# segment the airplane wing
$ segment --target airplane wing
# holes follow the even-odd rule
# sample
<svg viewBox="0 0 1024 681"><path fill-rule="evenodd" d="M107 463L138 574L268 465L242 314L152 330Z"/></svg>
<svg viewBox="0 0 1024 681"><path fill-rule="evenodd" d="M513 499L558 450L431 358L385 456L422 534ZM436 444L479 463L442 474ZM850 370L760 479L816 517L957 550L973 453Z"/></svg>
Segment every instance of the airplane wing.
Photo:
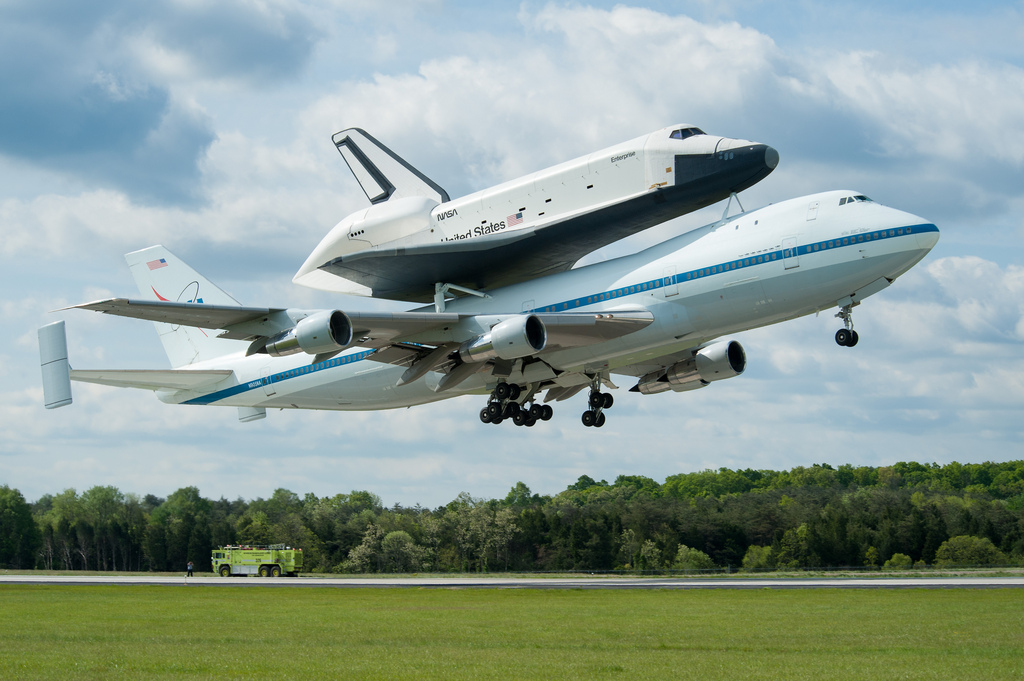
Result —
<svg viewBox="0 0 1024 681"><path fill-rule="evenodd" d="M73 370L69 371L71 380L117 387L129 387L153 390L167 389L174 390L199 389L214 385L232 375L232 370Z"/></svg>
<svg viewBox="0 0 1024 681"><path fill-rule="evenodd" d="M86 309L113 315L166 323L210 329L221 329L267 317L276 312L285 312L281 309L156 301L121 298L114 298L75 305L60 309Z"/></svg>
<svg viewBox="0 0 1024 681"><path fill-rule="evenodd" d="M178 325L222 330L219 338L254 341L287 331L310 312L278 308L227 306L120 298L113 298L73 306L63 309L86 309L114 315ZM394 347L398 350L374 359L399 364L410 357L426 354L443 345L452 345L453 349L474 335L470 332L452 331L453 327L472 316L457 313L413 311L388 312L374 311L355 311L345 313L352 325L353 345L379 349ZM616 338L643 328L653 321L653 315L644 308L623 308L604 312L538 313L534 315L544 324L548 340L545 352L563 348L578 347Z"/></svg>

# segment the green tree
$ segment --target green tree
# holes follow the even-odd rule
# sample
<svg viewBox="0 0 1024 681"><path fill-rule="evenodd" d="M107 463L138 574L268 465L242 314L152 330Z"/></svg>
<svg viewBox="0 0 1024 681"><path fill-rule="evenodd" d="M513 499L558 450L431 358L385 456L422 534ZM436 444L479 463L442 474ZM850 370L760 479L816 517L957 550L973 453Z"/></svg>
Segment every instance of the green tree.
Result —
<svg viewBox="0 0 1024 681"><path fill-rule="evenodd" d="M743 569L748 571L769 570L775 569L776 565L772 546L766 546L750 545L742 560L742 565Z"/></svg>
<svg viewBox="0 0 1024 681"><path fill-rule="evenodd" d="M913 568L913 561L910 556L902 553L894 553L890 559L886 560L883 566L883 570L905 570Z"/></svg>
<svg viewBox="0 0 1024 681"><path fill-rule="evenodd" d="M943 566L972 566L1001 565L1007 562L1007 556L995 546L990 539L966 535L960 535L943 542L936 552L936 565Z"/></svg>
<svg viewBox="0 0 1024 681"><path fill-rule="evenodd" d="M42 543L41 534L32 516L31 508L18 490L4 485L0 487L0 567L15 569L30 569L35 567L36 554Z"/></svg>
<svg viewBox="0 0 1024 681"><path fill-rule="evenodd" d="M406 531L398 530L387 533L381 542L381 554L384 572L403 573L418 571L422 563L424 552L422 547L417 546L410 535Z"/></svg>
<svg viewBox="0 0 1024 681"><path fill-rule="evenodd" d="M711 570L718 567L709 555L699 550L680 544L673 563L672 568L676 570Z"/></svg>

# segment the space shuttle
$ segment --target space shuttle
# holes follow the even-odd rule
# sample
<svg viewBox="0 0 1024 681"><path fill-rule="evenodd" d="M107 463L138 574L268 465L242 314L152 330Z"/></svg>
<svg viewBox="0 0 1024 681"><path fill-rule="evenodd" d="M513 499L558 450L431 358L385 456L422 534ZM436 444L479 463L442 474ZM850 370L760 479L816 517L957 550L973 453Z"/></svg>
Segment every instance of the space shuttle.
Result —
<svg viewBox="0 0 1024 681"><path fill-rule="evenodd" d="M779 153L769 145L707 134L693 125L675 125L457 199L361 128L351 128L335 134L332 140L372 205L345 217L322 239L292 279L295 283L312 288L362 296L433 303L441 313L449 295L459 292L485 296L487 291L568 270L585 255L622 238L728 198L765 178L778 165Z"/></svg>

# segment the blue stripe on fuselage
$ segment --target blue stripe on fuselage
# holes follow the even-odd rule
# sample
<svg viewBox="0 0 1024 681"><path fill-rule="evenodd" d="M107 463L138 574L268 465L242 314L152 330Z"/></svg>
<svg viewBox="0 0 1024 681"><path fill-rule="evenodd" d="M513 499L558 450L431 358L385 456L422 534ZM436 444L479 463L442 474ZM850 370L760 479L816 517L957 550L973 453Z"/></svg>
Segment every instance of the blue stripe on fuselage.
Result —
<svg viewBox="0 0 1024 681"><path fill-rule="evenodd" d="M750 256L673 275L650 280L586 296L579 297L532 309L527 313L553 313L571 310L602 302L741 269L745 269L783 260L788 257L795 257L857 245L863 243L939 231L935 224L921 224L904 227L870 231L834 239L824 240L798 247L791 253L780 247L759 255ZM318 363L281 372L189 400L182 403L189 405L207 405L252 390L259 389L269 384L276 384L305 375L364 360L370 357L377 350L367 350L338 357Z"/></svg>

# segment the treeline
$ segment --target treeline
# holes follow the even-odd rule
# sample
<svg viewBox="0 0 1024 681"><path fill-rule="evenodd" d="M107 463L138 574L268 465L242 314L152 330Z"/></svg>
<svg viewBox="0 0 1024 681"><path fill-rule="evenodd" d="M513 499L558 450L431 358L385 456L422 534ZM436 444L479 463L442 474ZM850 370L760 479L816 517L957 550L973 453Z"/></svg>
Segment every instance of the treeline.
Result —
<svg viewBox="0 0 1024 681"><path fill-rule="evenodd" d="M638 571L938 565L1024 564L1024 460L1000 463L938 465L909 462L882 468L818 465L785 471L720 469L670 476L662 484L643 476L619 476L612 484L585 476L555 496L537 495L519 481L504 499L476 499L465 493L438 509L382 505L380 498L366 490L324 497L278 489L269 499L204 499L195 487L181 488L166 498L126 494L113 487L94 487L80 494L72 489L28 503L17 490L0 485L0 567L13 569L179 571L191 559L199 571L210 571L210 552L219 545L283 543L304 549L306 569L313 572Z"/></svg>

